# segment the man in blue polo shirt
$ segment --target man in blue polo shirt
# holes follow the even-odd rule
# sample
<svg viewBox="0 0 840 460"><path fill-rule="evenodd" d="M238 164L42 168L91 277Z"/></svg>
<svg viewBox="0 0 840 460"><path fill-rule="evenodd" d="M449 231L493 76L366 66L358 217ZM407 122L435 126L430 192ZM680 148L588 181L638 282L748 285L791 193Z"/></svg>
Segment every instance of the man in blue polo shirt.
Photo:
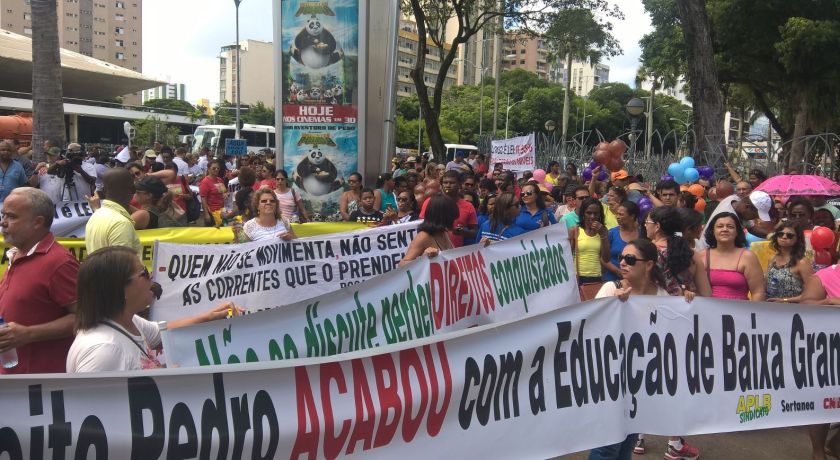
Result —
<svg viewBox="0 0 840 460"><path fill-rule="evenodd" d="M3 140L0 144L0 201L1 203L11 192L15 188L28 185L28 179L24 170L20 163L13 159L14 152L12 144Z"/></svg>

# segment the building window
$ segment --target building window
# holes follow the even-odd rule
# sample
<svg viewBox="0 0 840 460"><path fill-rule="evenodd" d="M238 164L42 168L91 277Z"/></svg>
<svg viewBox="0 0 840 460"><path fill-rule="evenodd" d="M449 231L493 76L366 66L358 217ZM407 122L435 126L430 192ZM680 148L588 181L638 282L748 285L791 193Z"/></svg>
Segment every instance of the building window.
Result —
<svg viewBox="0 0 840 460"><path fill-rule="evenodd" d="M124 41L120 39L116 39L118 40L115 40L115 46L122 47L124 47Z"/></svg>
<svg viewBox="0 0 840 460"><path fill-rule="evenodd" d="M27 20L31 21L31 14L29 13L24 13L23 18L25 19L23 20Z"/></svg>
<svg viewBox="0 0 840 460"><path fill-rule="evenodd" d="M123 21L125 20L124 15L120 14L115 14L114 20L115 19L117 21Z"/></svg>
<svg viewBox="0 0 840 460"><path fill-rule="evenodd" d="M520 60L520 64L524 65L526 62L524 59L522 60Z"/></svg>
<svg viewBox="0 0 840 460"><path fill-rule="evenodd" d="M27 35L32 35L32 28L30 27L24 27L23 32Z"/></svg>
<svg viewBox="0 0 840 460"><path fill-rule="evenodd" d="M124 60L125 58L124 53L120 52L117 52L115 56L117 60Z"/></svg>
<svg viewBox="0 0 840 460"><path fill-rule="evenodd" d="M125 29L121 27L116 27L115 29L115 33L118 34L123 34L125 33Z"/></svg>
<svg viewBox="0 0 840 460"><path fill-rule="evenodd" d="M122 1L116 1L115 3L115 7L118 8L124 9L125 7L125 3Z"/></svg>

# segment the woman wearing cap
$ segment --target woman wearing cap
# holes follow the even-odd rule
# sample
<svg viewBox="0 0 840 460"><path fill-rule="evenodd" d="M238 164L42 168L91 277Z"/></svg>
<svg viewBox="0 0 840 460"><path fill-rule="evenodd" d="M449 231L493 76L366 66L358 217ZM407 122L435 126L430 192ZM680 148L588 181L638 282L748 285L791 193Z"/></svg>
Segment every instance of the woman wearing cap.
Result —
<svg viewBox="0 0 840 460"><path fill-rule="evenodd" d="M176 227L183 227L187 224L186 215L172 200L166 185L159 178L152 176L145 176L139 181L135 183L135 200L141 207L130 215L137 230Z"/></svg>
<svg viewBox="0 0 840 460"><path fill-rule="evenodd" d="M520 213L516 219L515 224L527 232L558 223L553 213L549 211L537 183L532 181L524 185L520 194L522 207L521 205Z"/></svg>
<svg viewBox="0 0 840 460"><path fill-rule="evenodd" d="M266 186L253 193L251 206L255 213L255 217L244 223L240 231L235 225L234 230L237 241L241 242L254 241L264 241L278 239L288 241L297 238L290 223L282 214L279 207L277 198L274 191Z"/></svg>

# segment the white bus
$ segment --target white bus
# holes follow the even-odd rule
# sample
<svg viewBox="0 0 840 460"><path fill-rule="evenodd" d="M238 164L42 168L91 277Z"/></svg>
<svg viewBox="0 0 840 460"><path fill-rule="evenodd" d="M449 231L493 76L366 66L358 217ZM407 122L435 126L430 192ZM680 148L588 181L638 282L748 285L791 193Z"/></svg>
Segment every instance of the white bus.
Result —
<svg viewBox="0 0 840 460"><path fill-rule="evenodd" d="M445 163L453 160L455 156L456 152L463 152L465 158L468 158L471 153L478 153L478 146L459 144L445 144L446 150L446 159Z"/></svg>
<svg viewBox="0 0 840 460"><path fill-rule="evenodd" d="M214 155L220 152L224 154L225 140L235 138L235 125L203 125L196 128L193 138L194 138L191 151L198 154L202 148L206 147L213 151ZM249 153L257 153L258 151L267 147L273 149L275 148L275 130L274 126L245 124L240 131L240 137L246 140Z"/></svg>

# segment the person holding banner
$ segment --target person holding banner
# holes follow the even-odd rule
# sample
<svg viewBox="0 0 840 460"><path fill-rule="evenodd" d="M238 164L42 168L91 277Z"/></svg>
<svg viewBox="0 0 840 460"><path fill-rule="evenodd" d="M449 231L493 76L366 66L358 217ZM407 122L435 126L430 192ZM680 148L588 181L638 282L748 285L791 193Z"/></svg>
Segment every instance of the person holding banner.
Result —
<svg viewBox="0 0 840 460"><path fill-rule="evenodd" d="M417 233L406 250L403 259L399 262L399 266L403 266L425 254L430 257L436 256L440 251L454 248L449 233L459 215L459 209L453 200L445 195L436 195L428 199L424 221L417 227Z"/></svg>
<svg viewBox="0 0 840 460"><path fill-rule="evenodd" d="M133 251L125 247L113 246L101 249L89 255L80 267L77 288L78 305L75 326L77 333L66 359L66 371L72 373L134 370L163 367L156 352L161 346L161 332L159 324L144 319L137 315L148 307L154 296L150 273ZM244 311L232 302L225 302L200 315L169 321L168 328L176 328L237 315Z"/></svg>
<svg viewBox="0 0 840 460"><path fill-rule="evenodd" d="M781 223L771 238L771 246L776 252L769 262L766 274L766 280L767 302L798 303L802 298L805 280L810 279L814 273L811 264L805 256L805 238L802 226L795 221Z"/></svg>
<svg viewBox="0 0 840 460"><path fill-rule="evenodd" d="M705 232L705 237L709 247L704 252L704 259L713 297L726 299L764 301L766 296L765 281L764 275L757 257L754 253L746 249L746 242L745 233L737 214L724 212L716 215L709 223Z"/></svg>
<svg viewBox="0 0 840 460"><path fill-rule="evenodd" d="M253 193L251 206L256 216L244 223L240 231L235 225L234 230L238 242L257 241L265 241L277 238L287 241L297 238L288 219L283 216L280 210L275 192L268 187L264 187Z"/></svg>
<svg viewBox="0 0 840 460"><path fill-rule="evenodd" d="M484 246L493 241L502 241L525 233L525 230L516 224L517 217L520 215L520 203L512 193L502 193L487 207L488 217L482 224L477 238L480 244Z"/></svg>

